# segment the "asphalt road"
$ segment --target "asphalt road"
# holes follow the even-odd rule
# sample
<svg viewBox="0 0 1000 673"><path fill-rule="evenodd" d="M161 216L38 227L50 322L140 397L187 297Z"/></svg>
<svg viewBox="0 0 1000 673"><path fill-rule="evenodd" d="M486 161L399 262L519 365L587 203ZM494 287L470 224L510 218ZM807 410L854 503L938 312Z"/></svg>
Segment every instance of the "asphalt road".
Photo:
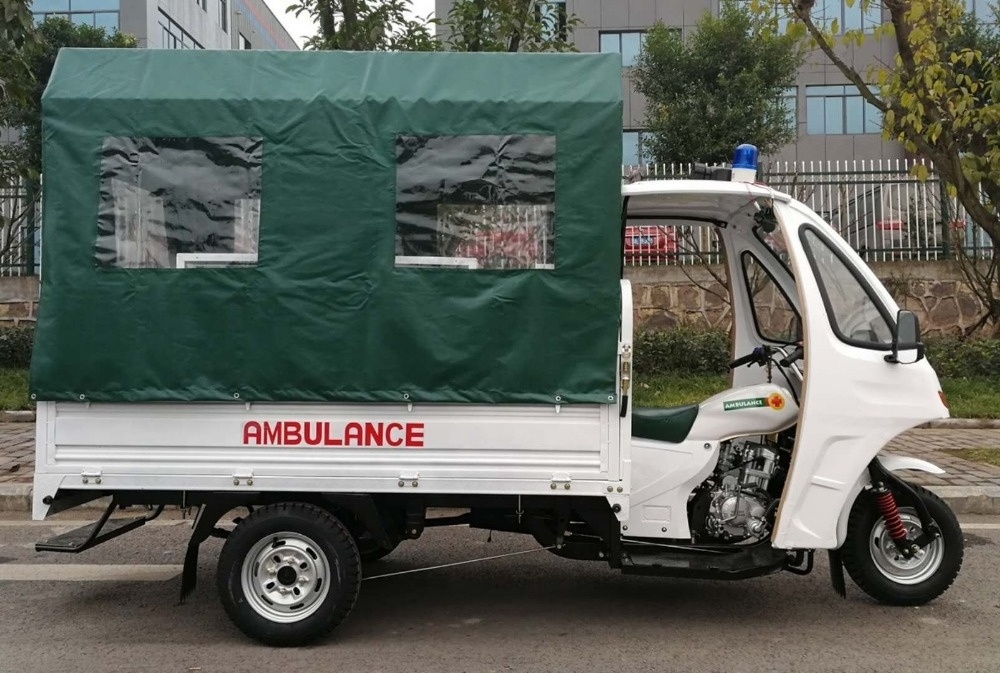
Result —
<svg viewBox="0 0 1000 673"><path fill-rule="evenodd" d="M0 673L45 672L291 672L322 671L367 672L612 671L756 672L761 671L960 671L964 673L1000 671L1000 518L966 521L966 562L957 584L933 604L920 608L889 608L874 603L849 582L847 601L830 589L825 554L807 578L786 574L732 583L622 576L602 565L559 559L546 551L420 573L365 580L355 612L325 642L302 649L272 649L250 642L230 624L219 604L214 585L214 567L222 541L211 539L202 547L200 583L192 599L178 605L179 574L189 523L176 520L150 525L81 555L36 554L33 544L67 527L8 519L0 521ZM407 542L370 572L386 573L535 548L533 540L510 535L461 528L428 530L417 542Z"/></svg>

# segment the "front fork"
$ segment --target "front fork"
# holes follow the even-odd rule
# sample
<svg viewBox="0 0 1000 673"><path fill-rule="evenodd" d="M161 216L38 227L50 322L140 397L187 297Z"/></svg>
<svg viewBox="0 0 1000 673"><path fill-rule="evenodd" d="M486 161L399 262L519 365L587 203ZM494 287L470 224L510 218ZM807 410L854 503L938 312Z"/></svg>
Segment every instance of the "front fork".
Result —
<svg viewBox="0 0 1000 673"><path fill-rule="evenodd" d="M921 550L941 535L940 529L933 521L924 501L910 485L883 467L876 457L869 464L868 468L871 481L870 488L890 536L901 555L908 559L913 557ZM902 523L896 499L896 494L906 496L905 500L912 503L921 524L920 534L912 540L908 535L905 527Z"/></svg>
<svg viewBox="0 0 1000 673"><path fill-rule="evenodd" d="M913 558L919 551L941 535L940 529L934 522L924 502L910 485L885 468L876 456L868 465L870 484L865 487L871 491L895 546L904 558ZM910 539L901 520L899 509L896 499L896 495L905 496L906 502L911 502L917 513L921 526L920 534L915 539ZM830 575L833 588L842 598L846 598L846 585L840 551L839 549L828 550Z"/></svg>

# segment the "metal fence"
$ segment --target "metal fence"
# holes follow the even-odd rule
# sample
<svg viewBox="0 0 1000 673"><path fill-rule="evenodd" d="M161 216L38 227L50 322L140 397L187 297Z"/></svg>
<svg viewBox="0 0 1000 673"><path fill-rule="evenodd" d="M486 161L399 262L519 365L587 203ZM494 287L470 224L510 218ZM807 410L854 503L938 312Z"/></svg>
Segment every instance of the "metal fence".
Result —
<svg viewBox="0 0 1000 673"><path fill-rule="evenodd" d="M915 162L899 160L875 160L871 161L775 162L763 166L757 179L804 202L830 223L867 262L903 260L937 260L955 257L957 244L968 255L979 259L993 256L993 246L987 234L970 222L963 208L947 194L939 177L930 165L928 178L922 182L910 174ZM644 224L626 232L626 264L635 266L720 262L719 246L711 229L694 225ZM0 276L36 275L40 265L40 240L41 206L33 191L19 186L0 190ZM678 179L690 174L693 165L623 166L622 173L624 179Z"/></svg>
<svg viewBox="0 0 1000 673"><path fill-rule="evenodd" d="M41 214L40 199L36 198L37 191L25 185L16 185L12 187L0 188L0 276L29 276L38 274L40 262L40 253L39 249Z"/></svg>
<svg viewBox="0 0 1000 673"><path fill-rule="evenodd" d="M916 162L900 160L867 160L863 161L797 162L773 162L762 167L758 180L805 203L833 226L867 262L911 260L935 260L953 258L958 244L967 255L977 258L991 257L993 249L989 236L968 219L964 209L952 198L948 197L941 179L928 163L928 179L921 181L910 173ZM679 231L674 235L679 242L677 255L664 257L642 248L643 238L634 238L632 254L626 244L626 263L632 265L687 264L718 260L717 246L710 233ZM623 166L623 179L677 179L690 175L693 165Z"/></svg>

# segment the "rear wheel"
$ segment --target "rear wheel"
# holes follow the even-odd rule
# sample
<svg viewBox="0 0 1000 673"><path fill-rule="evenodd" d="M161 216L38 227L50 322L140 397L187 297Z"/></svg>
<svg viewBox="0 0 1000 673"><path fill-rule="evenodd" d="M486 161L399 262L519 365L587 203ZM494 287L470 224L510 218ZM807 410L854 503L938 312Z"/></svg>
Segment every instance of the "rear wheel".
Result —
<svg viewBox="0 0 1000 673"><path fill-rule="evenodd" d="M912 486L942 533L910 559L902 555L893 542L874 497L869 492L862 492L853 506L848 523L847 537L841 551L845 568L859 588L874 598L887 604L907 606L922 605L936 598L949 588L957 576L963 560L963 539L961 529L953 512L938 496L920 486ZM909 537L913 539L920 534L920 521L916 510L906 496L896 495L900 517Z"/></svg>
<svg viewBox="0 0 1000 673"><path fill-rule="evenodd" d="M303 503L281 503L257 509L240 523L227 538L219 559L217 583L224 608L237 627L247 635L266 644L278 646L301 645L323 636L339 624L351 610L357 597L361 576L359 553L351 535L341 522L325 510Z"/></svg>

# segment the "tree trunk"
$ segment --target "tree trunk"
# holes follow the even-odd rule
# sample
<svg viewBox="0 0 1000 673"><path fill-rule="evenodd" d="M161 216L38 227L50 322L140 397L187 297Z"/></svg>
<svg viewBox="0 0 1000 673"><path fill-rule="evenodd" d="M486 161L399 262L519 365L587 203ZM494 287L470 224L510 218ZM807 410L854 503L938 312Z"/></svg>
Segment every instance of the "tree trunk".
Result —
<svg viewBox="0 0 1000 673"><path fill-rule="evenodd" d="M482 51L482 34L484 27L486 10L485 5L486 0L474 0L475 13L476 19L472 22L473 28L473 34L471 38L468 42L468 50L471 52L477 52Z"/></svg>
<svg viewBox="0 0 1000 673"><path fill-rule="evenodd" d="M343 48L348 50L359 51L365 50L364 38L358 34L358 4L359 0L342 0L342 21L343 27L342 31L345 38Z"/></svg>
<svg viewBox="0 0 1000 673"><path fill-rule="evenodd" d="M336 20L335 16L336 8L336 0L319 0L317 3L317 11L319 28L320 34L327 48L335 48L337 36L336 33Z"/></svg>
<svg viewBox="0 0 1000 673"><path fill-rule="evenodd" d="M530 13L534 8L535 0L520 0L521 4L519 14L520 18L520 22L518 26L513 32L508 44L508 52L514 53L519 51L523 37L524 28L529 19Z"/></svg>

